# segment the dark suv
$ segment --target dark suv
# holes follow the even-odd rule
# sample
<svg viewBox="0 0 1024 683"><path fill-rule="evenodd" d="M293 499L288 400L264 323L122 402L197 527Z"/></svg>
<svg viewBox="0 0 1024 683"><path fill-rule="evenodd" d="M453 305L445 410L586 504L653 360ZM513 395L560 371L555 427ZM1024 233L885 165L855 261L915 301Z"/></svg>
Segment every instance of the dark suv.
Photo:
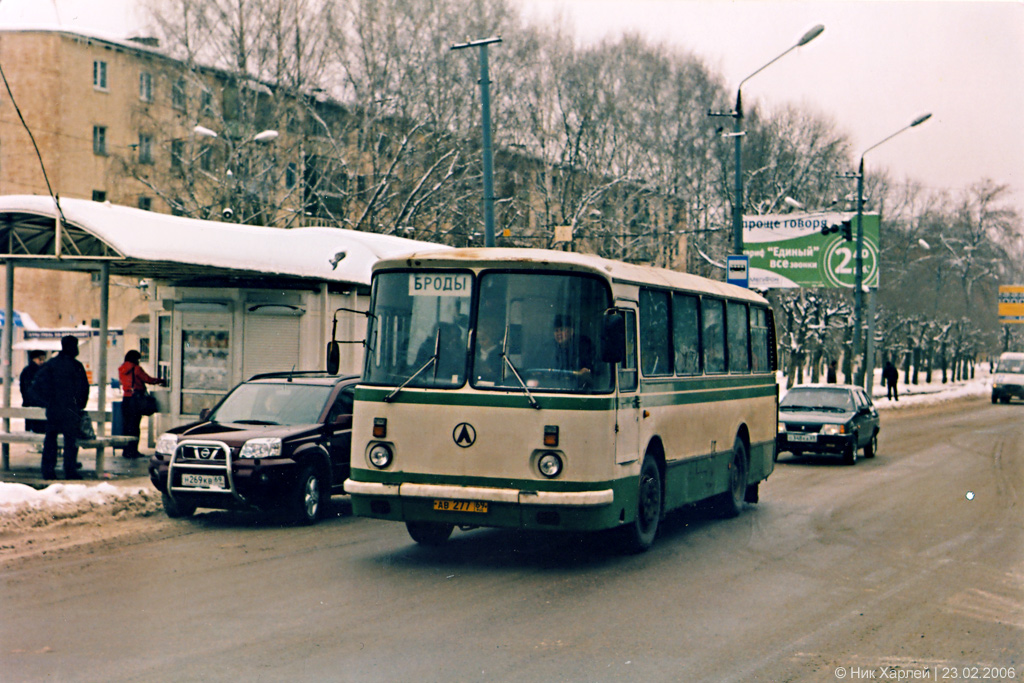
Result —
<svg viewBox="0 0 1024 683"><path fill-rule="evenodd" d="M358 376L335 376L320 371L259 374L232 389L211 411L202 413L200 421L172 429L160 436L148 468L154 486L162 492L165 511L172 518L191 516L197 508L236 509L285 509L302 523L313 524L323 513L331 493L343 493L343 482L349 476L353 396Z"/></svg>

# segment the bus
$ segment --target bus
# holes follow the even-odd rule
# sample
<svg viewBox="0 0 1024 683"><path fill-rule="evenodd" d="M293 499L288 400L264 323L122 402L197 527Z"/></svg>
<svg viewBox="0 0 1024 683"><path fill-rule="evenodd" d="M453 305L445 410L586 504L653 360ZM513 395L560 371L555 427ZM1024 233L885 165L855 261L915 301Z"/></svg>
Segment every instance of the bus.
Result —
<svg viewBox="0 0 1024 683"><path fill-rule="evenodd" d="M746 502L757 502L759 483L772 474L776 453L778 391L774 320L767 300L750 290L685 273L613 261L591 255L538 249L472 248L421 252L376 263L373 269L363 377L355 392L351 472L345 486L355 515L405 522L411 538L423 545L442 545L456 528L492 527L536 530L613 531L630 552L647 550L667 512L709 498L725 517L738 515Z"/></svg>

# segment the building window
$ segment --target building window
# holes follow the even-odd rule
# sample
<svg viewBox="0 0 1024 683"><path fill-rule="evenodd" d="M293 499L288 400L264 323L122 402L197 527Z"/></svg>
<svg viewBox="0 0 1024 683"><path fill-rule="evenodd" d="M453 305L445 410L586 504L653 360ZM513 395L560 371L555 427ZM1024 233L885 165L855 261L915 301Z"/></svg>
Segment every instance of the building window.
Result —
<svg viewBox="0 0 1024 683"><path fill-rule="evenodd" d="M179 169L183 166L184 148L184 140L173 140L171 143L171 155L170 164L172 169Z"/></svg>
<svg viewBox="0 0 1024 683"><path fill-rule="evenodd" d="M107 65L106 61L96 60L93 63L93 84L95 89L107 90L108 86L107 79Z"/></svg>
<svg viewBox="0 0 1024 683"><path fill-rule="evenodd" d="M213 151L210 145L203 144L199 152L199 162L200 168L204 171L212 171L213 165Z"/></svg>
<svg viewBox="0 0 1024 683"><path fill-rule="evenodd" d="M200 116L214 116L213 103L213 97L211 92L207 90L202 90L200 97Z"/></svg>
<svg viewBox="0 0 1024 683"><path fill-rule="evenodd" d="M138 153L138 159L139 163L148 164L153 164L153 159L152 146L153 140L152 136L147 134L139 134Z"/></svg>
<svg viewBox="0 0 1024 683"><path fill-rule="evenodd" d="M93 150L95 155L102 156L106 156L107 152L106 145L106 134L107 130L105 126L93 126Z"/></svg>
<svg viewBox="0 0 1024 683"><path fill-rule="evenodd" d="M152 210L152 198L141 194L138 198L138 208L143 210L150 211Z"/></svg>
<svg viewBox="0 0 1024 683"><path fill-rule="evenodd" d="M153 98L152 81L152 75L147 72L141 72L139 80L139 96L141 101L148 102L152 102Z"/></svg>
<svg viewBox="0 0 1024 683"><path fill-rule="evenodd" d="M94 190L92 192L92 200L96 202L106 202L106 191Z"/></svg>
<svg viewBox="0 0 1024 683"><path fill-rule="evenodd" d="M179 78L174 84L172 88L172 107L179 110L184 111L186 108L186 84L184 78Z"/></svg>

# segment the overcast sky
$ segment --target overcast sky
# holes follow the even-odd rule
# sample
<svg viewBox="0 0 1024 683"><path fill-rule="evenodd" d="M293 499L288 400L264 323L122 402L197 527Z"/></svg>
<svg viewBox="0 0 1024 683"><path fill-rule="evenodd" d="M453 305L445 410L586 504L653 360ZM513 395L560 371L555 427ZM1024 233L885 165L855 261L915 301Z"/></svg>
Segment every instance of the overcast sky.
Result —
<svg viewBox="0 0 1024 683"><path fill-rule="evenodd" d="M856 155L927 112L933 113L932 119L871 151L865 158L867 172L888 169L897 181L909 176L931 188L958 190L985 177L1013 186L1017 203L1024 207L1024 128L1019 120L1024 112L1024 4L1018 0L922 1L856 0L517 0L528 17L548 20L560 13L584 43L631 31L696 54L720 73L733 91L740 81L792 45L813 25L824 24L825 32L808 45L789 54L744 84L744 103L755 101L769 108L790 103L806 105L832 118L840 130L850 135ZM133 0L0 0L0 26L59 18L62 24L124 37L137 26ZM500 67L500 47L492 49L492 69Z"/></svg>

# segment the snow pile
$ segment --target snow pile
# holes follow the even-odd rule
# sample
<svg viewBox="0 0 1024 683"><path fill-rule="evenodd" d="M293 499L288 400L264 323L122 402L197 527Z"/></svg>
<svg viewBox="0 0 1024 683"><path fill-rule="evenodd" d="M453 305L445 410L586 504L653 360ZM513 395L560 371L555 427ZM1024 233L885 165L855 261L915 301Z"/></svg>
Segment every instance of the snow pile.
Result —
<svg viewBox="0 0 1024 683"><path fill-rule="evenodd" d="M154 490L141 487L116 486L105 482L94 485L55 483L39 491L24 484L0 482L0 533L15 532L29 528L40 528L63 522L83 523L102 525L107 520L135 517L145 517L155 514L160 508L160 495Z"/></svg>
<svg viewBox="0 0 1024 683"><path fill-rule="evenodd" d="M0 515L10 514L22 506L31 508L94 505L99 505L123 498L136 496L146 490L140 487L118 487L106 482L95 485L55 483L42 490L38 490L24 484L0 482Z"/></svg>

